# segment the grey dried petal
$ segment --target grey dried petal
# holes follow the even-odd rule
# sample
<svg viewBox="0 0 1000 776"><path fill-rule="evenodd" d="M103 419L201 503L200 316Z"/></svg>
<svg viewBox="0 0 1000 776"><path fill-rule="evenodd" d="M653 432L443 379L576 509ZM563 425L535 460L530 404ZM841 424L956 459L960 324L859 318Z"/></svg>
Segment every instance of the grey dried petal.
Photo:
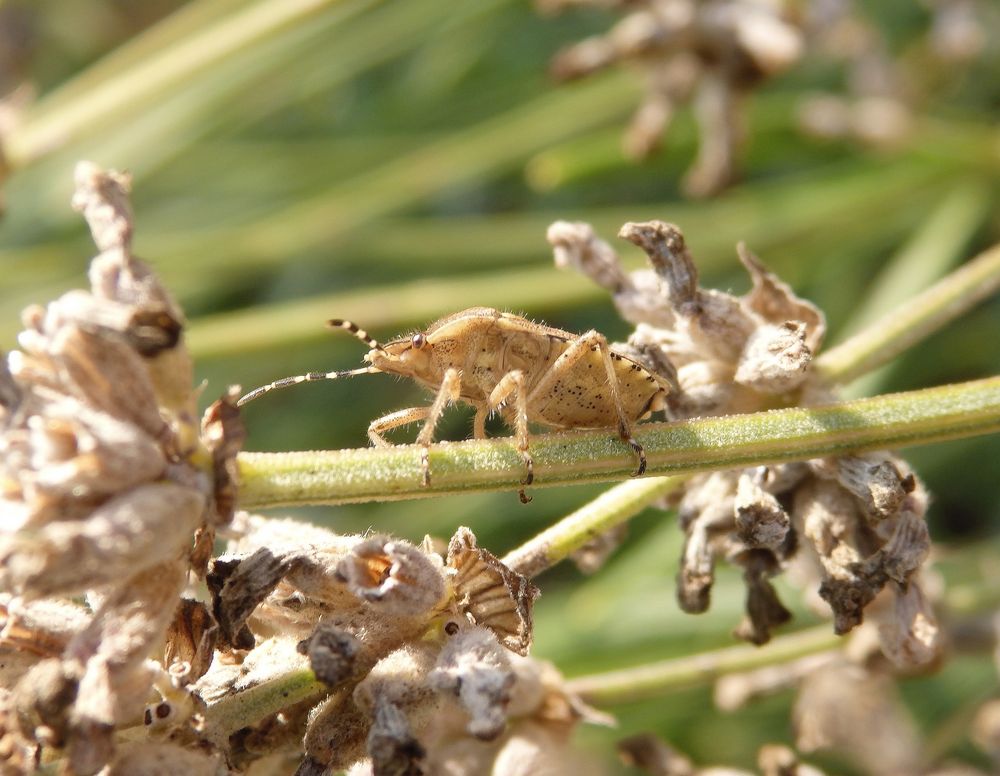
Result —
<svg viewBox="0 0 1000 776"><path fill-rule="evenodd" d="M765 550L752 550L741 554L736 560L744 569L744 580L747 587L746 614L743 620L734 631L734 636L758 645L766 643L770 640L772 628L782 625L791 619L791 614L781 603L769 579L778 571L778 564L773 554Z"/></svg>
<svg viewBox="0 0 1000 776"><path fill-rule="evenodd" d="M19 727L11 691L4 686L0 686L0 771L11 776L20 776L34 773L39 756L38 745L25 737Z"/></svg>
<svg viewBox="0 0 1000 776"><path fill-rule="evenodd" d="M570 557L581 572L587 575L593 574L600 570L611 555L621 546L628 534L628 528L627 523L623 523L613 528L597 534L572 553Z"/></svg>
<svg viewBox="0 0 1000 776"><path fill-rule="evenodd" d="M65 505L68 500L81 501L89 508L105 496L124 491L164 475L166 463L162 450L154 440L128 423L87 407L73 398L60 398L48 400L40 410L41 414L28 416L24 433L8 433L6 465L11 476L20 482L22 497L39 516L32 522L40 522L49 516L48 504L55 502ZM68 510L61 513L63 518L72 517Z"/></svg>
<svg viewBox="0 0 1000 776"><path fill-rule="evenodd" d="M825 317L820 309L810 302L795 295L790 287L767 269L759 260L742 242L737 247L739 258L750 275L753 285L752 290L742 299L742 303L751 311L773 324L779 324L786 321L797 321L806 325L805 339L806 345L813 354L817 353L823 341L826 329Z"/></svg>
<svg viewBox="0 0 1000 776"><path fill-rule="evenodd" d="M489 628L506 648L523 656L529 651L532 638L532 624L531 607L540 591L524 577L508 568L492 553L476 546L475 536L468 528L460 527L449 543L447 565L454 570L453 587L456 606L475 624Z"/></svg>
<svg viewBox="0 0 1000 776"><path fill-rule="evenodd" d="M424 763L427 752L411 732L406 715L390 702L381 701L376 704L373 723L367 739L367 749L371 758L374 776L422 776L425 772Z"/></svg>
<svg viewBox="0 0 1000 776"><path fill-rule="evenodd" d="M12 704L17 713L18 723L23 734L30 739L51 747L62 747L69 737L71 725L71 711L78 694L78 676L58 658L48 658L35 664L15 685L11 695Z"/></svg>
<svg viewBox="0 0 1000 776"><path fill-rule="evenodd" d="M174 617L167 631L164 651L163 666L183 684L195 681L205 674L210 666L214 656L214 650L218 634L218 628L207 607L204 603L186 597L181 599L175 610Z"/></svg>
<svg viewBox="0 0 1000 776"><path fill-rule="evenodd" d="M720 709L727 712L735 711L762 697L795 687L807 676L816 671L821 671L826 666L841 659L841 651L833 650L746 672L721 676L716 682L713 694L715 705Z"/></svg>
<svg viewBox="0 0 1000 776"><path fill-rule="evenodd" d="M821 771L812 766L801 763L793 750L786 746L777 744L769 744L762 747L758 753L758 766L761 770L761 776L824 776Z"/></svg>
<svg viewBox="0 0 1000 776"><path fill-rule="evenodd" d="M624 764L641 770L654 776L695 776L696 771L691 760L665 743L657 736L651 733L641 733L619 741L616 747L620 758Z"/></svg>
<svg viewBox="0 0 1000 776"><path fill-rule="evenodd" d="M102 251L118 248L129 248L132 236L132 214L129 196L131 185L131 175L114 171L103 172L95 163L79 162L74 171L76 188L72 201L72 207L83 214L90 227L94 241Z"/></svg>
<svg viewBox="0 0 1000 776"><path fill-rule="evenodd" d="M618 236L631 242L641 248L647 255L654 269L665 285L669 303L678 315L687 317L699 314L701 310L701 294L698 283L698 272L680 229L675 225L660 221L629 222L622 226Z"/></svg>
<svg viewBox="0 0 1000 776"><path fill-rule="evenodd" d="M779 552L785 543L790 529L790 518L775 496L763 489L760 485L766 474L766 467L759 467L752 470L744 471L739 477L734 505L736 527L739 538L750 548L761 548Z"/></svg>
<svg viewBox="0 0 1000 776"><path fill-rule="evenodd" d="M174 608L186 581L186 568L182 562L171 562L152 567L123 581L120 587L114 589L96 612L90 625L75 637L66 650L66 656L82 668L78 697L73 709L74 738L85 738L94 729L110 727L136 719L141 713L154 677L146 659L161 642L174 614Z"/></svg>
<svg viewBox="0 0 1000 776"><path fill-rule="evenodd" d="M255 642L253 635L246 626L246 620L254 610L274 589L291 565L292 559L285 555L276 555L266 548L262 547L248 557L221 556L212 562L206 577L206 583L212 596L212 608L214 617L219 626L221 642L237 649L253 649Z"/></svg>
<svg viewBox="0 0 1000 776"><path fill-rule="evenodd" d="M155 439L163 438L167 432L167 426L160 414L157 397L144 360L133 348L113 337L89 332L75 325L65 325L53 334L48 353L58 366L67 390L90 406L125 421L133 423Z"/></svg>
<svg viewBox="0 0 1000 776"><path fill-rule="evenodd" d="M40 657L56 657L60 655L73 635L85 627L90 618L89 612L81 606L68 600L44 600L26 602L3 592L0 596L0 654L17 651L30 653ZM13 682L4 682L8 687Z"/></svg>
<svg viewBox="0 0 1000 776"><path fill-rule="evenodd" d="M354 703L361 709L371 712L379 702L390 702L411 716L411 722L418 717L426 718L439 704L439 697L427 681L428 674L433 670L439 651L436 645L425 642L405 645L391 652L378 662L353 691Z"/></svg>
<svg viewBox="0 0 1000 776"><path fill-rule="evenodd" d="M310 637L297 645L297 651L308 656L311 668L318 679L330 687L336 687L355 674L358 668L357 658L362 646L356 637L333 624L320 622Z"/></svg>
<svg viewBox="0 0 1000 776"><path fill-rule="evenodd" d="M684 193L695 198L708 197L718 193L732 182L736 174L736 160L742 138L745 132L739 102L740 90L734 87L730 74L713 69L702 72L692 106L698 126L699 142L697 157L685 175L682 184Z"/></svg>
<svg viewBox="0 0 1000 776"><path fill-rule="evenodd" d="M706 611L709 605L711 588L714 580L715 544L720 534L724 535L730 533L734 527L735 490L738 473L731 471L723 471L692 478L678 507L678 517L686 536L677 581L677 598L682 609L689 613L698 613Z"/></svg>
<svg viewBox="0 0 1000 776"><path fill-rule="evenodd" d="M750 336L741 355L734 377L736 382L764 393L773 394L787 393L798 387L806 378L813 354L806 344L806 327L802 322L788 321L782 324L759 326Z"/></svg>
<svg viewBox="0 0 1000 776"><path fill-rule="evenodd" d="M814 470L821 476L833 478L857 499L865 514L870 520L883 520L896 514L907 494L913 492L916 486L915 478L897 457L888 453L868 453L851 455L811 462Z"/></svg>
<svg viewBox="0 0 1000 776"><path fill-rule="evenodd" d="M943 648L943 637L930 603L917 582L911 581L904 589L893 584L894 604L892 610L880 617L879 632L882 651L898 668L911 669L928 665L941 656Z"/></svg>
<svg viewBox="0 0 1000 776"><path fill-rule="evenodd" d="M6 355L0 352L0 422L4 421L19 405L22 393L20 388L12 376Z"/></svg>
<svg viewBox="0 0 1000 776"><path fill-rule="evenodd" d="M213 485L214 525L227 525L233 520L239 479L236 458L247 436L236 402L240 393L239 386L231 386L225 395L208 407L202 419L201 428L201 440L212 456L213 472Z"/></svg>
<svg viewBox="0 0 1000 776"><path fill-rule="evenodd" d="M510 691L515 681L515 675L511 667L507 651L500 645L492 632L482 627L463 628L449 639L441 653L435 667L429 676L429 684L438 692L455 695L469 716L467 732L480 740L494 740L503 732L507 719L507 709L510 699Z"/></svg>
<svg viewBox="0 0 1000 776"><path fill-rule="evenodd" d="M70 520L50 523L38 529L0 537L0 584L29 598L56 595L72 595L94 587L121 582L140 570L180 557L201 517L205 497L189 489L166 481L134 488L100 506L85 520Z"/></svg>
<svg viewBox="0 0 1000 776"><path fill-rule="evenodd" d="M802 684L793 712L797 748L805 753L830 748L849 758L864 772L886 774L914 774L920 772L920 738L890 679L847 664L840 664L812 674Z"/></svg>
<svg viewBox="0 0 1000 776"><path fill-rule="evenodd" d="M368 710L359 709L352 700L349 692L333 694L317 708L310 720L303 742L305 755L294 776L323 776L346 769L366 754L366 738L370 730L371 716Z"/></svg>
<svg viewBox="0 0 1000 776"><path fill-rule="evenodd" d="M116 337L144 356L151 356L176 346L179 341L182 325L172 314L171 309L160 303L154 303L141 307L94 295L82 290L71 290L47 306L40 330L53 334L64 326L74 325L102 337Z"/></svg>
<svg viewBox="0 0 1000 776"><path fill-rule="evenodd" d="M185 748L177 744L168 742L142 741L123 746L108 766L105 776L218 776L222 764L218 755Z"/></svg>
<svg viewBox="0 0 1000 776"><path fill-rule="evenodd" d="M380 607L385 611L408 616L418 616L433 609L445 596L445 585L439 556L426 554L407 542L376 536L354 546L349 554L337 566L338 577L346 582L351 592L360 598Z"/></svg>
<svg viewBox="0 0 1000 776"><path fill-rule="evenodd" d="M626 291L632 287L631 281L621 268L617 254L609 244L597 236L590 224L583 222L556 221L549 226L545 237L553 249L555 265L561 269L571 267L592 279L598 284L616 294Z"/></svg>

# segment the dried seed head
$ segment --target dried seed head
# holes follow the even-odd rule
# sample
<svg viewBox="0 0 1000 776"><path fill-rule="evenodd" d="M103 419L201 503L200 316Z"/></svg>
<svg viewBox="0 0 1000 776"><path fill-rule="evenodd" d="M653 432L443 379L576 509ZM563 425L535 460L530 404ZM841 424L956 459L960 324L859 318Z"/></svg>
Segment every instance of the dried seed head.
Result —
<svg viewBox="0 0 1000 776"><path fill-rule="evenodd" d="M361 649L361 644L355 636L334 625L320 622L311 636L298 644L297 648L299 652L308 656L311 668L318 679L331 687L338 686L357 672L357 658Z"/></svg>
<svg viewBox="0 0 1000 776"><path fill-rule="evenodd" d="M517 654L524 655L529 651L532 637L531 606L540 591L524 577L508 568L495 556L487 550L477 547L474 534L467 528L458 528L448 547L447 565L454 573L452 584L456 605L472 623L488 628L495 633L501 644Z"/></svg>
<svg viewBox="0 0 1000 776"><path fill-rule="evenodd" d="M801 58L804 48L803 31L781 3L762 3L746 0L706 3L683 0L672 2L611 3L607 0L584 0L570 2L539 0L539 8L549 12L573 5L593 5L624 10L626 15L604 35L590 37L557 53L549 69L558 80L580 78L624 61L638 65L646 80L646 96L631 123L625 141L626 150L633 156L647 156L661 145L661 137L681 104L692 101L699 128L699 155L684 181L687 192L695 197L713 194L729 183L736 174L736 158L743 135L741 103L745 93L762 80L788 68Z"/></svg>
<svg viewBox="0 0 1000 776"><path fill-rule="evenodd" d="M446 593L440 559L436 554L428 555L407 542L380 537L374 537L356 545L337 567L338 576L346 582L348 588L354 595L379 607L387 613L392 612L400 615L417 616L430 611L439 604Z"/></svg>
<svg viewBox="0 0 1000 776"><path fill-rule="evenodd" d="M470 627L451 637L442 651L435 667L429 676L430 685L439 692L456 696L469 717L467 732L480 740L493 740L503 732L507 718L506 711L515 677L505 650L492 632L484 628Z"/></svg>

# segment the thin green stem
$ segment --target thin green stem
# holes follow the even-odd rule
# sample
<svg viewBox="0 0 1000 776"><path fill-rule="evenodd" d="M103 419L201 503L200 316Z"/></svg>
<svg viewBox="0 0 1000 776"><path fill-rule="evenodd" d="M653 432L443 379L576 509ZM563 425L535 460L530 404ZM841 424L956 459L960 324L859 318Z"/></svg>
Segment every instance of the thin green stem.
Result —
<svg viewBox="0 0 1000 776"><path fill-rule="evenodd" d="M277 674L267 680L242 691L229 694L209 706L204 713L206 729L227 736L238 730L295 704L327 693L330 689L317 679L309 668L296 668L286 672Z"/></svg>
<svg viewBox="0 0 1000 776"><path fill-rule="evenodd" d="M508 554L503 559L504 565L528 577L533 577L563 560L593 538L631 519L654 501L676 490L684 481L684 477L653 477L619 483Z"/></svg>
<svg viewBox="0 0 1000 776"><path fill-rule="evenodd" d="M650 475L678 474L845 454L849 452L931 443L939 440L990 433L1000 429L1000 376L988 379L811 408L794 408L751 414L642 425L634 436L645 447ZM303 504L327 504L408 499L476 491L516 490L523 475L523 462L511 438L436 444L430 451L432 486L422 487L421 449L414 445L369 449L240 454L241 507L248 508ZM543 486L627 479L636 467L629 449L608 431L547 433L531 439L536 485Z"/></svg>
<svg viewBox="0 0 1000 776"><path fill-rule="evenodd" d="M1000 287L1000 243L990 248L896 310L887 314L856 335L818 357L814 363L817 376L829 384L845 383L890 361L901 353L996 292Z"/></svg>
<svg viewBox="0 0 1000 776"><path fill-rule="evenodd" d="M844 640L834 634L829 623L792 634L776 637L763 647L740 645L610 672L580 677L568 681L567 689L580 695L585 701L601 705L622 703L663 696L674 690L704 684L723 675L753 670L836 649Z"/></svg>

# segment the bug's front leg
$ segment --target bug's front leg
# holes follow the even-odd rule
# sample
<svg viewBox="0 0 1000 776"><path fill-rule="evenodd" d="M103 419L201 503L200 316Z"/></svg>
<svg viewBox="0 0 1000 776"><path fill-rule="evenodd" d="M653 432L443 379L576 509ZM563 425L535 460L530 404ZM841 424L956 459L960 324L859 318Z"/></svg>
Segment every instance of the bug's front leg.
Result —
<svg viewBox="0 0 1000 776"><path fill-rule="evenodd" d="M460 398L461 382L461 372L456 368L449 368L446 372L432 405L427 409L426 420L423 427L417 437L416 443L422 446L421 459L423 474L423 487L429 487L430 481L429 448L433 440L435 428L444 410L448 404L456 401Z"/></svg>
<svg viewBox="0 0 1000 776"><path fill-rule="evenodd" d="M397 411L376 419L371 422L368 429L368 436L373 445L377 447L391 447L392 443L385 439L383 435L392 429L424 419L429 415L430 407L416 407Z"/></svg>
<svg viewBox="0 0 1000 776"><path fill-rule="evenodd" d="M515 431L517 448L521 455L526 467L526 474L521 484L527 486L533 483L533 460L529 452L528 415L528 409L525 378L524 372L520 370L513 370L505 375L491 392L487 402L490 409L497 409L508 400L512 393L515 397ZM527 503L530 499L521 487L519 494L522 503Z"/></svg>

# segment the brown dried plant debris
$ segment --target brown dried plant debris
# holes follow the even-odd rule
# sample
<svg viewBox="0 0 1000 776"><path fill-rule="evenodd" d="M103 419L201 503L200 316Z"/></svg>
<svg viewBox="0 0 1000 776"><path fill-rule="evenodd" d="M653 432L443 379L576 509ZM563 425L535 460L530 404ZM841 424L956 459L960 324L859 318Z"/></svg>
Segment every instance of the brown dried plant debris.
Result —
<svg viewBox="0 0 1000 776"><path fill-rule="evenodd" d="M5 591L0 650L15 655L5 676L20 720L37 720L20 731L29 744L66 748L69 771L82 774L100 771L115 755L114 729L141 719L145 702L158 694L154 687L169 670L178 686L206 670L212 648L205 640L215 626L204 622L183 647L177 612L190 570L199 571L205 564L192 557L196 534L211 535L230 520L235 457L243 434L230 397L213 406L199 432L191 361L180 335L185 321L178 306L147 265L132 254L128 177L83 163L77 167L74 207L84 213L101 253L90 263L90 291L70 291L48 305L27 308L18 349L0 361L0 446L3 486L0 496L0 585ZM160 663L149 660L169 636L168 651ZM67 603L64 598L86 596L87 609Z"/></svg>
<svg viewBox="0 0 1000 776"><path fill-rule="evenodd" d="M625 135L624 148L629 157L647 157L659 148L663 134L681 105L690 102L698 124L699 152L685 179L684 187L691 196L710 196L726 186L736 177L738 153L743 140L742 104L746 95L761 82L789 68L801 58L805 41L790 2L758 0L646 0L639 2L596 0L592 3L573 3L562 0L536 0L542 11L558 11L571 4L609 5L625 12L624 18L605 34L588 38L557 53L550 68L557 80L577 79L621 62L635 63L645 75L646 94Z"/></svg>
<svg viewBox="0 0 1000 776"><path fill-rule="evenodd" d="M995 50L983 32L1000 24L1000 11L987 0L923 0L931 13L931 22L904 56L891 53L887 37L866 15L862 5L848 0L814 0L804 3L787 0L535 0L540 12L553 13L583 5L615 10L624 16L609 30L566 47L554 56L549 70L558 81L577 79L616 65L630 65L642 75L645 95L623 136L625 154L641 160L657 152L672 121L684 105L689 103L697 124L699 149L681 184L688 195L700 198L718 193L738 177L740 152L746 138L745 106L750 96L769 80L807 61L843 74L839 91L806 93L795 109L797 122L805 133L823 139L846 139L877 148L897 147L912 134L917 109L935 92L944 93L965 75L968 64Z"/></svg>
<svg viewBox="0 0 1000 776"><path fill-rule="evenodd" d="M864 611L884 590L894 603L878 613L883 652L901 666L926 665L940 652L941 640L930 603L916 578L930 547L924 516L928 495L904 461L889 452L864 454L697 475L690 478L676 505L685 540L678 577L678 599L683 609L694 614L708 609L715 565L720 558L741 567L747 587L746 616L735 634L756 644L767 642L773 628L790 619L769 580L792 566L809 572L809 581L829 607L837 634L848 632L862 622ZM811 364L826 334L824 316L813 304L797 296L741 244L737 252L753 283L743 297L700 287L696 265L679 229L669 223L627 223L618 235L644 250L651 269L625 273L614 249L584 223L557 222L547 231L557 266L574 268L609 290L621 316L636 327L626 343L614 344L677 384L668 412L673 419L752 412L783 406L807 405L829 400L830 391L813 379Z"/></svg>
<svg viewBox="0 0 1000 776"><path fill-rule="evenodd" d="M520 676L512 661L529 649L531 641L531 604L539 591L480 546L469 529L460 527L451 541L444 559L427 540L420 547L385 536L342 536L314 526L241 514L233 522L238 535L223 556L213 560L207 577L222 641L230 660L243 662L235 672L218 660L195 686L204 699L213 699L254 687L277 669L304 659L327 688L326 696L309 715L304 727L305 756L298 769L300 775L347 768L366 757L375 773L438 773L427 763L447 761L442 742L511 740L510 719L531 713L563 730L582 719L594 719L576 699L560 690L561 681L546 670ZM241 734L237 759L251 757L248 746L264 747L262 736ZM502 745L481 750L477 762L488 763L501 755ZM533 688L527 702L523 698L525 687Z"/></svg>

